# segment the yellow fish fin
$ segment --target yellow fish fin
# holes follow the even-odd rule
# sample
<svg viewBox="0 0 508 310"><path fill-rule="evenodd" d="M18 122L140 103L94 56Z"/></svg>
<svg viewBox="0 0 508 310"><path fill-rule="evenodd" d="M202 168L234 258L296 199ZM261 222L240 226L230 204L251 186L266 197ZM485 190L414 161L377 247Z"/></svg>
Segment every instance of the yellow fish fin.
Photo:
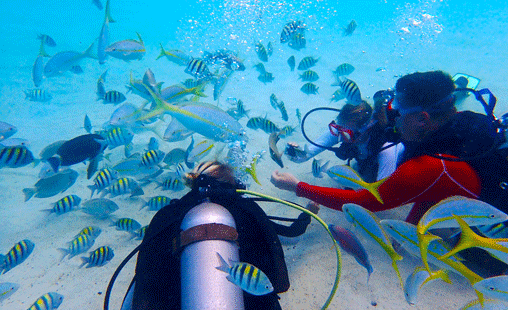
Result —
<svg viewBox="0 0 508 310"><path fill-rule="evenodd" d="M258 157L255 156L250 164L250 167L247 167L246 170L252 178L258 185L262 186L257 177L256 168Z"/></svg>
<svg viewBox="0 0 508 310"><path fill-rule="evenodd" d="M421 257L425 267L429 274L432 275L432 272L428 263L428 258L427 260L428 254L428 247L430 243L431 242L435 240L442 239L438 236L432 235L433 234L429 234L421 235L423 234L418 234L419 245Z"/></svg>

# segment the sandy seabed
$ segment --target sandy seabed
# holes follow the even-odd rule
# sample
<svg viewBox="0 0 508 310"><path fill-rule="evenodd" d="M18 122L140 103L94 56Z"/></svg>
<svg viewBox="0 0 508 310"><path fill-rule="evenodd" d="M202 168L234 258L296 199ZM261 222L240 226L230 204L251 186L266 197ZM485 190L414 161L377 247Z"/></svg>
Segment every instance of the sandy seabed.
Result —
<svg viewBox="0 0 508 310"><path fill-rule="evenodd" d="M401 40L396 33L370 28L364 30L360 28L347 41L338 34L326 35L315 28L309 31L308 48L298 52L278 43L274 43L275 51L265 68L276 76L273 82L266 85L257 80L257 73L252 67L258 60L253 49L241 55L248 70L235 73L223 91L218 106L225 110L229 108L225 98L232 97L243 100L251 116L266 116L280 125L285 125L278 112L270 108L269 95L274 93L285 102L290 118L288 124L297 125L295 112L298 107L303 113L314 107L327 106L340 107L344 102L330 104L330 97L335 90L331 73L340 63L349 62L357 68L350 78L356 81L367 101L377 90L393 87L397 76L411 72L441 69L450 73L463 72L482 78L481 87L489 87L499 98L498 114L508 111L504 98L508 93L505 83L507 79L506 60L496 56L506 52L492 33L490 39L480 36L480 29L469 32L443 32L440 37L426 43L413 39ZM86 179L86 165L80 164L71 167L80 173L76 183L64 193L50 198L24 200L22 190L35 184L40 167L0 168L0 252L5 253L18 241L28 238L35 243L35 249L26 261L0 277L0 282L17 282L21 289L0 304L0 309L26 309L43 293L54 291L64 295L64 300L59 309L101 309L106 288L112 274L122 260L141 241L131 240L129 235L110 226L111 221L94 219L79 210L58 216L41 211L66 195L75 194L85 200L89 198L92 181ZM157 42L147 42L147 53L142 61L127 63L109 57L106 67L100 67L95 60L86 59L81 63L86 72L80 76L67 73L60 77L45 79L43 86L54 96L48 103L31 102L23 99L23 91L32 87L31 70L36 51L29 55L6 55L0 77L0 94L1 120L17 126L18 132L14 137L29 139L31 149L36 156L44 146L57 140L68 139L86 133L82 127L85 114L89 116L96 130L107 120L116 107L95 102L96 80L105 68L109 68L106 88L124 92L130 71L139 79L147 68L151 68L158 81L164 81L167 86L191 77L183 73L183 69L163 59L154 61L159 52ZM407 304L388 256L376 244L365 242L374 271L367 284L367 272L349 255L343 252L340 284L329 309L458 309L476 297L474 291L464 278L452 274L452 286L435 280L420 291L417 304L411 307ZM333 286L336 264L335 256L328 233L314 220L304 235L294 239L284 239L283 244L291 282L289 291L280 295L283 309L318 309L323 305ZM106 244L114 248L115 256L111 262L100 268L79 268L81 255L60 261L61 255L58 251L83 228L90 225L98 226L103 230L91 250ZM311 161L297 165L284 157L285 168L281 169L266 154L257 167L261 187L252 181L248 189L304 205L308 201L277 189L269 181L271 172L276 169L294 173L301 181L324 186L335 186L334 182L327 177L316 179L311 174ZM321 77L316 83L319 87L319 95L305 95L299 89L303 83L298 78L298 71L290 72L286 62L289 55L295 55L298 61L305 56L322 57L314 69ZM155 212L140 208L140 200L117 197L113 199L121 208L113 214L116 218L127 217L134 218L144 226L149 223ZM118 309L132 277L135 263L134 258L123 270L116 282L110 304L112 309ZM247 149L251 155L261 150L268 150L268 134L246 128L249 139ZM317 114L309 117L308 132L313 138L325 130L325 125L334 115ZM318 215L327 223L352 228L340 212L322 207ZM268 215L296 217L299 212L277 204L261 203ZM398 265L404 280L421 262L405 253L404 258ZM166 192L150 184L144 188L144 200L160 194L174 198L182 196L185 192ZM401 208L378 213L379 218L404 219L409 210ZM134 136L135 151L142 151L153 133L147 132ZM167 152L176 147L187 148L189 140L169 143L161 141L161 150ZM474 100L468 99L459 109L483 110ZM293 136L279 142L279 149L288 141L305 142L298 130ZM316 157L337 164L342 163L329 152ZM123 157L123 149L112 150L111 162L115 163ZM129 93L127 102L141 105L142 99ZM225 159L226 150L218 155L214 151L208 158ZM212 103L212 88L207 88L205 102ZM164 46L175 47L182 42L170 42ZM83 43L77 50L84 50L88 44ZM247 118L239 121L245 127ZM53 54L59 49L47 49Z"/></svg>

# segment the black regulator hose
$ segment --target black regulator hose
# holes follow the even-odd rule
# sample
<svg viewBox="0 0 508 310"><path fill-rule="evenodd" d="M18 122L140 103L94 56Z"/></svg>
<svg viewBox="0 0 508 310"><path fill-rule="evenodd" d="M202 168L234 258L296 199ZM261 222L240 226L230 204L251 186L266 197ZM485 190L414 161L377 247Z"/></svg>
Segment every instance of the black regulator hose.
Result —
<svg viewBox="0 0 508 310"><path fill-rule="evenodd" d="M318 147L326 149L335 153L336 156L338 156L339 150L339 148L335 147L329 147L321 145L318 144L311 140L310 139L305 132L304 125L306 118L312 113L317 111L324 110L339 112L341 111L341 109L324 107L320 107L309 110L304 116L303 116L301 124L301 130L302 134L307 141L311 144Z"/></svg>

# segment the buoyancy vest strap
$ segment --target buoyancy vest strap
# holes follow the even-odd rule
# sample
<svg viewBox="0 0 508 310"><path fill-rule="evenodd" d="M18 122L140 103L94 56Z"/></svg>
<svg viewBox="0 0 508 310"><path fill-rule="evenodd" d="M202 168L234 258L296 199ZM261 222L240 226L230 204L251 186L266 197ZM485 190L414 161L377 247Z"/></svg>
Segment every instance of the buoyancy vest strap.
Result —
<svg viewBox="0 0 508 310"><path fill-rule="evenodd" d="M173 239L172 245L173 250L173 254L175 254L181 250L185 246L192 243L205 240L215 240L238 241L238 233L236 229L230 226L222 224L214 223L209 223L192 227L186 230L181 232L177 237Z"/></svg>

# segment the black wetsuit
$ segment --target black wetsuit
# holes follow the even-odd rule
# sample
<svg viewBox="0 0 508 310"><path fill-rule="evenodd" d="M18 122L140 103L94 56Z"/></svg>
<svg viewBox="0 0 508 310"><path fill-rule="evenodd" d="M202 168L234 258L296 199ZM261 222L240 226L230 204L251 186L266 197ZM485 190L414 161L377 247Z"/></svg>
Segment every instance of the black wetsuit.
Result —
<svg viewBox="0 0 508 310"><path fill-rule="evenodd" d="M227 184L221 184L221 189L217 192L211 192L204 194L197 190L192 191L178 200L173 200L171 204L160 210L153 218L146 232L144 239L145 245L139 252L136 268L134 297L132 310L151 309L181 309L180 282L180 258L178 253L172 253L172 241L180 232L180 225L183 218L190 209L202 202L205 196L212 202L225 207L234 217L238 234L239 255L240 261L249 263L264 271L274 286L274 292L261 296L255 296L244 292L245 309L281 309L276 295L289 289L289 280L282 247L277 235L296 236L304 233L307 226L310 222L310 216L304 213L289 227L275 223L269 219L263 210L252 199L244 198L235 193L235 188Z"/></svg>

